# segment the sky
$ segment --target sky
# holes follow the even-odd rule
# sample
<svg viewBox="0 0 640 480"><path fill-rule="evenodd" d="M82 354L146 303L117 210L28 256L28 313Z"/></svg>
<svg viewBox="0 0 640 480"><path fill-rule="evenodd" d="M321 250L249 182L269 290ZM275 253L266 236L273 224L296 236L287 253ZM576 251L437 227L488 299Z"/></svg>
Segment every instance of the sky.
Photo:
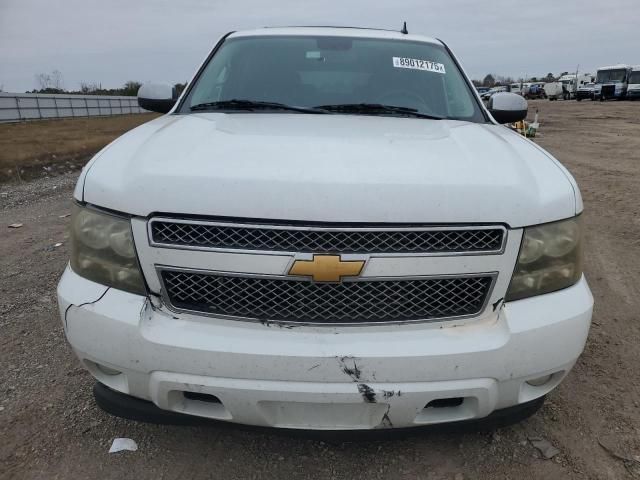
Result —
<svg viewBox="0 0 640 480"><path fill-rule="evenodd" d="M104 88L120 87L128 80L186 82L222 34L232 30L285 25L334 25L400 29L403 21L407 21L408 31L439 38L447 43L471 77L480 79L489 72L516 78L576 71L594 73L598 66L621 63L640 64L640 0L359 0L129 0L0 0L0 85L4 91L23 92L37 87L35 74L61 71L65 89L77 90L82 82L101 83Z"/></svg>

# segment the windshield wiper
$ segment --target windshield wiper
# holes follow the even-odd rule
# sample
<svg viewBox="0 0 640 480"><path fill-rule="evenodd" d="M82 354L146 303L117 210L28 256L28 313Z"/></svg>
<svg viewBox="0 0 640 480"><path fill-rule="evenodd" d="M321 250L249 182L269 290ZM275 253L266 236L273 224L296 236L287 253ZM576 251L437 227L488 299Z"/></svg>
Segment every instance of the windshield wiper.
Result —
<svg viewBox="0 0 640 480"><path fill-rule="evenodd" d="M316 109L325 110L330 112L343 113L366 114L370 115L381 114L388 114L421 118L438 120L442 120L443 117L436 116L419 112L417 109L413 108L389 105L369 103L360 103L356 104L346 104L322 105L314 107Z"/></svg>
<svg viewBox="0 0 640 480"><path fill-rule="evenodd" d="M194 105L190 107L190 111L221 110L245 110L249 111L260 110L284 110L305 113L324 114L329 112L314 108L303 107L287 105L282 103L239 99L230 99L221 101L207 102Z"/></svg>

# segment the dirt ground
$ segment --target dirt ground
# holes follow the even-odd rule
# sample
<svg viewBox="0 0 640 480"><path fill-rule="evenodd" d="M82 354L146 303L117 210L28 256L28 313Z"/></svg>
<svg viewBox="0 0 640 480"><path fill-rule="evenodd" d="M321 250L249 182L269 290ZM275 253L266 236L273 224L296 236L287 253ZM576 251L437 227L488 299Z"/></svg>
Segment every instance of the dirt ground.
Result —
<svg viewBox="0 0 640 480"><path fill-rule="evenodd" d="M535 140L558 157L573 172L582 189L586 210L586 273L597 303L587 348L574 369L537 415L520 424L491 433L446 434L420 431L405 437L371 441L343 442L294 437L269 431L258 432L223 426L173 427L142 424L111 417L97 408L91 395L92 378L79 366L65 341L55 302L55 285L70 255L66 231L72 188L77 174L68 174L19 185L0 186L0 479L136 478L140 479L209 478L446 479L615 479L640 478L640 197L640 102L558 102L536 101L529 104L540 111L541 135ZM138 443L139 451L107 454L114 437L130 437ZM550 460L544 459L529 440L536 437L546 439L561 452ZM6 228L16 222L25 224L19 229Z"/></svg>
<svg viewBox="0 0 640 480"><path fill-rule="evenodd" d="M107 144L125 132L159 115L151 113L92 118L75 118L56 120L35 121L6 124L0 124L0 182L12 181L17 182L73 171L86 163L89 158Z"/></svg>

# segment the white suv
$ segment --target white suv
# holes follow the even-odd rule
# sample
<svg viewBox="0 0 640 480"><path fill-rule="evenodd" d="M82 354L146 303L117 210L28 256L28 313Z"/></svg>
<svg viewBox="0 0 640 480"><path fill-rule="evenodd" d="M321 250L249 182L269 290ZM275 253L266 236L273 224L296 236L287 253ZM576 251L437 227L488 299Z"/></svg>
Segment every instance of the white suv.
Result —
<svg viewBox="0 0 640 480"><path fill-rule="evenodd" d="M515 420L533 413L569 372L585 346L593 303L581 266L581 197L573 178L550 154L502 125L526 116L526 100L508 92L493 95L486 109L449 49L441 41L417 35L380 30L306 27L263 29L228 34L220 40L178 100L167 84L144 85L139 93L141 106L168 113L125 134L97 154L83 170L74 193L77 206L72 220L73 255L57 289L65 333L76 355L97 380L94 391L98 403L108 411L131 418L175 422L202 417L261 426L334 430L408 427L485 418Z"/></svg>

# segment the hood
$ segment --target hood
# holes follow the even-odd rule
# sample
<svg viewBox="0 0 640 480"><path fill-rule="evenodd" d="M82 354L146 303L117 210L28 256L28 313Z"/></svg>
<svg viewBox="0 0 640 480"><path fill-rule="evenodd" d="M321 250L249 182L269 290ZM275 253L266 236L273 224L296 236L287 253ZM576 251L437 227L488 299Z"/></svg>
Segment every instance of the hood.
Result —
<svg viewBox="0 0 640 480"><path fill-rule="evenodd" d="M513 227L536 224L576 215L576 195L571 177L560 165L539 147L502 126L454 121L348 115L198 113L189 115L166 115L128 132L98 154L86 168L76 195L91 204L139 216L148 216L154 213L224 217L304 221L388 223L503 223Z"/></svg>

